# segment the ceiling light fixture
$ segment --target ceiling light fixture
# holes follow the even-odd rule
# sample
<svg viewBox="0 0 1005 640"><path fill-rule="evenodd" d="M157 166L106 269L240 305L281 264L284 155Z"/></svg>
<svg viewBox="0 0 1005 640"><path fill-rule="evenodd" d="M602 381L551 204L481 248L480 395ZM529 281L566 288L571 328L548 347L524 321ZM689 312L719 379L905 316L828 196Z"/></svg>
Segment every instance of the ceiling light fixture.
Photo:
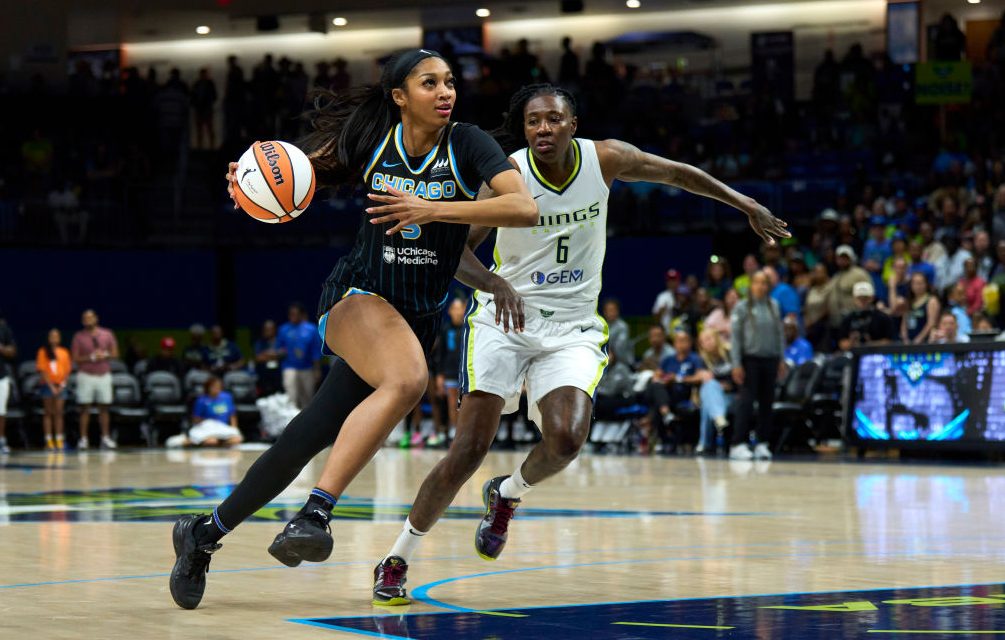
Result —
<svg viewBox="0 0 1005 640"><path fill-rule="evenodd" d="M633 9L640 8L641 6L641 1L639 0L626 0L626 6L629 8Z"/></svg>
<svg viewBox="0 0 1005 640"><path fill-rule="evenodd" d="M211 32L211 28L205 25L201 25L196 27L196 33L200 35L206 35Z"/></svg>
<svg viewBox="0 0 1005 640"><path fill-rule="evenodd" d="M334 26L341 27L348 25L348 20L343 17L334 17L333 22Z"/></svg>
<svg viewBox="0 0 1005 640"><path fill-rule="evenodd" d="M483 18L487 18L491 15L491 11L487 8L480 8L475 11L477 17Z"/></svg>

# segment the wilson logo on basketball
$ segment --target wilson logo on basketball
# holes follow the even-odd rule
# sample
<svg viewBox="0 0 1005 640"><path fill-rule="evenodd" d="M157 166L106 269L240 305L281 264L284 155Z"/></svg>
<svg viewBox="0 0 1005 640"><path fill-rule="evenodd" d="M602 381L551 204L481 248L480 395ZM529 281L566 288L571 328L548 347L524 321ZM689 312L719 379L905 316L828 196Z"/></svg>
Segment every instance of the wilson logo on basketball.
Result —
<svg viewBox="0 0 1005 640"><path fill-rule="evenodd" d="M281 168L277 165L281 156L276 150L272 142L266 142L259 145L268 163L273 176L274 185L283 185L285 181L283 177Z"/></svg>

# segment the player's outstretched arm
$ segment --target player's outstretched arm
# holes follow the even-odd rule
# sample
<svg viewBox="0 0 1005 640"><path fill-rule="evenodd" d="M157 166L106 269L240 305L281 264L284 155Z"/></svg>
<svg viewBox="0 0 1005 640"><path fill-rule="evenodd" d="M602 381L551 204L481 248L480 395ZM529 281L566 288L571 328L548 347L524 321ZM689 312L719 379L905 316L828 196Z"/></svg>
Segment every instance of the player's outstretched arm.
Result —
<svg viewBox="0 0 1005 640"><path fill-rule="evenodd" d="M460 202L446 202L423 199L390 187L386 187L386 194L370 193L369 198L384 205L367 208L367 212L373 216L369 221L373 224L393 223L386 233L391 236L408 225L432 222L444 222L460 224L475 224L496 227L528 227L537 224L539 215L536 203L531 197L526 185L519 172L514 169L502 171L488 183L497 196L491 199Z"/></svg>
<svg viewBox="0 0 1005 640"><path fill-rule="evenodd" d="M745 213L753 230L769 245L775 243L775 238L791 237L791 233L786 228L788 224L776 217L766 208L750 197L740 193L698 168L688 164L675 162L665 158L644 152L629 143L614 139L596 142L599 159L605 176L609 182L615 179L626 181L645 181L675 186L696 194L718 200Z"/></svg>
<svg viewBox="0 0 1005 640"><path fill-rule="evenodd" d="M473 252L489 234L493 229L489 227L472 226L469 232L468 240L461 257L455 277L460 282L474 289L484 291L492 296L495 309L495 322L502 325L506 333L512 327L514 331L520 332L524 331L524 305L523 300L511 285L503 278L488 270Z"/></svg>

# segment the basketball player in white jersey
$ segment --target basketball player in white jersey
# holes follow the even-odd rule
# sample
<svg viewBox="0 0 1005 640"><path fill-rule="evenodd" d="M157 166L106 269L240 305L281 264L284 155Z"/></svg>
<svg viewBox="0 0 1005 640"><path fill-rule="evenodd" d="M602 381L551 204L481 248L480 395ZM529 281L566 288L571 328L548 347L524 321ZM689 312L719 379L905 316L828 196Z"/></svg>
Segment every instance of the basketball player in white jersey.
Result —
<svg viewBox="0 0 1005 640"><path fill-rule="evenodd" d="M521 173L539 207L540 223L532 228L498 230L494 254L495 266L491 273L467 250L455 277L477 290L467 317L468 330L462 364L462 400L455 439L446 455L426 477L397 542L375 570L373 604L402 605L410 603L404 586L408 563L419 541L445 511L463 484L478 469L496 434L501 414L515 411L525 384L530 418L541 428L542 439L512 475L493 478L482 487L486 513L476 530L475 547L482 559L496 560L505 545L510 517L531 488L566 467L577 455L590 431L593 394L608 362L606 350L609 329L597 310L606 242L608 192L614 180L651 182L671 185L726 203L746 214L755 232L771 245L776 237L789 237L786 225L753 199L740 194L699 169L649 154L618 140L594 141L574 137L577 125L574 99L567 92L549 85L531 85L514 94L502 132L529 145L509 157ZM472 226L468 245L475 248L492 229Z"/></svg>

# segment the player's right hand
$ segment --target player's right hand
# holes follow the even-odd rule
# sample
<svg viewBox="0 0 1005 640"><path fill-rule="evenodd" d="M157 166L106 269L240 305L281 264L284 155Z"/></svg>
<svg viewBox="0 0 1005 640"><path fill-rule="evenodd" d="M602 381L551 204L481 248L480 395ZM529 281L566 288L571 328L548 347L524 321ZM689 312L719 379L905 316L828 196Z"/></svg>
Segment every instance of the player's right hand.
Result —
<svg viewBox="0 0 1005 640"><path fill-rule="evenodd" d="M236 182L236 172L238 168L238 162L230 162L228 166L228 170L226 177L228 184L227 190L229 197L233 200L235 209L239 208L235 195L234 189L234 185Z"/></svg>
<svg viewBox="0 0 1005 640"><path fill-rule="evenodd" d="M524 301L510 284L504 279L500 277L495 277L495 284L491 293L496 309L495 321L497 325L502 324L507 334L511 326L515 332L523 332L525 325Z"/></svg>

